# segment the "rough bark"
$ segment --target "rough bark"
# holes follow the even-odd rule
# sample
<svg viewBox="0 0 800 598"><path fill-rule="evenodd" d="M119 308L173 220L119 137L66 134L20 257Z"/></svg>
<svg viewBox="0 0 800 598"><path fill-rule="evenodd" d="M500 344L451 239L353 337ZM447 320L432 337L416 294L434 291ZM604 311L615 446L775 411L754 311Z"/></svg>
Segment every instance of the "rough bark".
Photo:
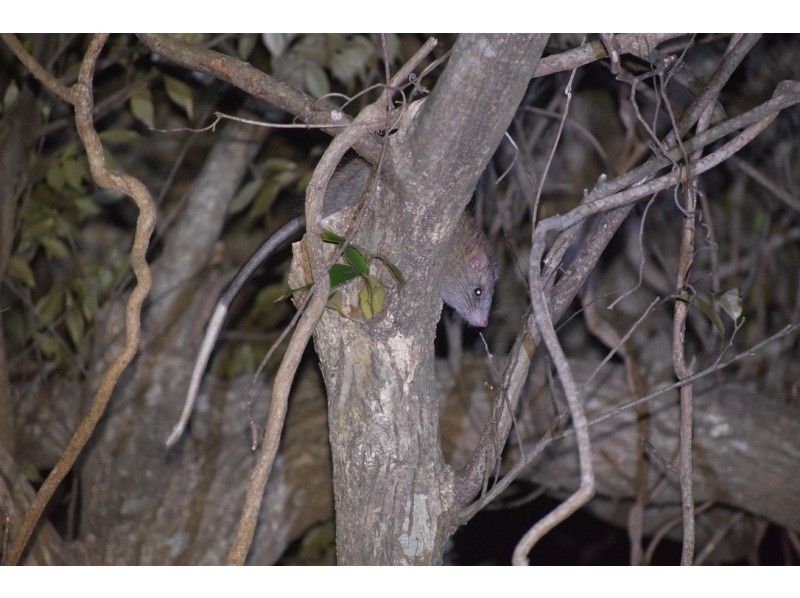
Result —
<svg viewBox="0 0 800 598"><path fill-rule="evenodd" d="M435 385L433 345L435 326L441 311L438 283L442 260L431 260L429 256L440 255L489 158L499 144L536 67L547 36L503 35L461 35L430 99L411 108L388 145L387 167L393 187L382 181L362 229L353 240L370 254L384 254L407 276L407 283L400 293L385 275L391 305L384 315L364 323L349 321L329 311L316 326L315 343L327 389L336 509L337 557L340 564L433 564L441 561L445 542L454 530L455 491L453 473L443 460L439 430L439 397Z"/></svg>

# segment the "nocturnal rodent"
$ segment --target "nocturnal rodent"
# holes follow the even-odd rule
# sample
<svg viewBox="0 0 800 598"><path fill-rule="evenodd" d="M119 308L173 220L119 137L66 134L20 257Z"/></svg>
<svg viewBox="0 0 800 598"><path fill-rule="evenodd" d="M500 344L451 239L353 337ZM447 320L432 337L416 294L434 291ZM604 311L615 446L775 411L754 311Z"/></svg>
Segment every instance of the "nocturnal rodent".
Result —
<svg viewBox="0 0 800 598"><path fill-rule="evenodd" d="M495 254L488 240L471 215L464 213L460 218L446 252L440 294L444 302L450 306L468 323L477 327L485 327L488 322L498 270ZM174 444L184 428L199 389L199 385L229 307L236 296L257 268L284 245L301 234L305 227L304 216L297 216L278 230L261 245L238 272L220 297L207 328L194 368L181 419L167 441L167 446ZM371 175L371 167L363 160L354 158L338 168L329 182L323 205L323 216L327 216L358 202L366 191Z"/></svg>

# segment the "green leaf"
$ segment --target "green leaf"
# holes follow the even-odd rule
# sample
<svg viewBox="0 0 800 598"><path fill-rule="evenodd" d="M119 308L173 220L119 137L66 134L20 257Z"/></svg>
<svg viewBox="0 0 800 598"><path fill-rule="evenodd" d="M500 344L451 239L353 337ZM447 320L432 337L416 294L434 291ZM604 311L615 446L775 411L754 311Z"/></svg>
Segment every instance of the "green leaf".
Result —
<svg viewBox="0 0 800 598"><path fill-rule="evenodd" d="M345 260L351 265L358 270L361 275L368 276L369 274L369 266L367 261L359 250L353 246L349 246L345 249L344 254Z"/></svg>
<svg viewBox="0 0 800 598"><path fill-rule="evenodd" d="M8 260L6 268L9 275L11 277L18 280L27 286L33 288L35 287L35 278L33 272L28 263L18 256L13 256Z"/></svg>
<svg viewBox="0 0 800 598"><path fill-rule="evenodd" d="M62 170L67 184L74 190L79 192L83 191L83 181L86 174L84 163L81 159L68 159L63 161L62 162Z"/></svg>
<svg viewBox="0 0 800 598"><path fill-rule="evenodd" d="M79 307L75 305L68 310L65 317L67 330L74 345L78 347L85 331L85 321Z"/></svg>
<svg viewBox="0 0 800 598"><path fill-rule="evenodd" d="M101 294L107 293L114 281L114 274L110 267L101 267L97 274L97 281L99 290Z"/></svg>
<svg viewBox="0 0 800 598"><path fill-rule="evenodd" d="M94 286L81 289L81 291L78 295L82 314L87 322L92 322L98 309L98 305L96 293Z"/></svg>
<svg viewBox="0 0 800 598"><path fill-rule="evenodd" d="M741 315L743 310L742 305L742 300L738 288L734 287L720 294L717 298L717 302L722 310L736 323Z"/></svg>
<svg viewBox="0 0 800 598"><path fill-rule="evenodd" d="M325 71L317 64L313 62L308 62L304 68L304 85L307 91L316 98L323 96L330 92L330 85Z"/></svg>
<svg viewBox="0 0 800 598"><path fill-rule="evenodd" d="M230 215L238 213L247 207L261 188L263 184L263 180L259 179L255 179L245 184L235 195L228 208L227 214Z"/></svg>
<svg viewBox="0 0 800 598"><path fill-rule="evenodd" d="M252 207L247 216L248 222L251 222L268 212L281 191L291 184L296 178L296 173L293 169L273 172L262 181L262 188L253 202Z"/></svg>
<svg viewBox="0 0 800 598"><path fill-rule="evenodd" d="M6 110L10 108L14 103L18 97L19 89L14 80L12 80L7 87L3 99L3 106Z"/></svg>
<svg viewBox="0 0 800 598"><path fill-rule="evenodd" d="M359 305L362 311L365 321L371 319L382 311L385 301L385 288L382 282L378 279L370 276L359 293Z"/></svg>
<svg viewBox="0 0 800 598"><path fill-rule="evenodd" d="M46 326L52 323L61 313L63 309L64 299L64 289L59 287L55 287L37 301L34 308L39 320L40 327Z"/></svg>
<svg viewBox="0 0 800 598"><path fill-rule="evenodd" d="M62 354L62 348L60 344L52 335L45 333L38 333L36 336L36 342L43 354L49 359L56 359Z"/></svg>
<svg viewBox="0 0 800 598"><path fill-rule="evenodd" d="M65 260L69 258L69 251L64 243L58 238L51 236L47 236L40 239L40 243L44 247L46 252L49 257L63 259Z"/></svg>
<svg viewBox="0 0 800 598"><path fill-rule="evenodd" d="M402 273L396 265L395 265L385 257L381 255L373 256L383 263L389 270L392 275L398 283L401 288L405 285L406 281Z"/></svg>
<svg viewBox="0 0 800 598"><path fill-rule="evenodd" d="M281 295L274 300L274 303L278 303L285 300L290 298L296 294L303 291L310 289L313 285L313 283L310 283L294 289L290 289L285 293Z"/></svg>
<svg viewBox="0 0 800 598"><path fill-rule="evenodd" d="M154 107L152 99L152 94L149 88L146 88L135 91L131 96L130 101L131 110L133 114L137 119L150 128L154 128Z"/></svg>
<svg viewBox="0 0 800 598"><path fill-rule="evenodd" d="M48 185L54 190L59 193L63 193L66 180L60 163L56 162L47 169L45 177Z"/></svg>
<svg viewBox="0 0 800 598"><path fill-rule="evenodd" d="M191 87L182 81L178 79L171 77L165 75L163 78L167 95L173 102L184 110L190 120L193 115L193 100Z"/></svg>
<svg viewBox="0 0 800 598"><path fill-rule="evenodd" d="M84 218L95 216L102 211L91 197L85 196L87 197L80 197L73 200L75 205L78 210L81 217Z"/></svg>
<svg viewBox="0 0 800 598"><path fill-rule="evenodd" d="M136 131L124 129L110 129L99 134L101 140L107 143L119 144L130 143L137 140L141 137Z"/></svg>
<svg viewBox="0 0 800 598"><path fill-rule="evenodd" d="M332 289L340 286L360 276L360 272L356 269L349 265L341 264L335 264L330 268L329 275L330 285Z"/></svg>
<svg viewBox="0 0 800 598"><path fill-rule="evenodd" d="M322 241L326 242L340 245L345 242L345 238L340 236L332 231L326 229L322 229L321 235Z"/></svg>
<svg viewBox="0 0 800 598"><path fill-rule="evenodd" d="M333 55L330 65L333 73L335 77L344 83L350 85L354 83L355 77L364 71L375 54L375 49L369 39L362 36L356 36Z"/></svg>

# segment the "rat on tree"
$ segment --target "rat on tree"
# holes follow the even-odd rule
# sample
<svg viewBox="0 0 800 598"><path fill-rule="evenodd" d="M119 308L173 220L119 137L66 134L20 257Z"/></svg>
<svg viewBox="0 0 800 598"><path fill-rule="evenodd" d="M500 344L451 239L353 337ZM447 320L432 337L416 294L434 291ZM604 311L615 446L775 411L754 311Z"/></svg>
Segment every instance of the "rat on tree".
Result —
<svg viewBox="0 0 800 598"><path fill-rule="evenodd" d="M492 246L471 215L465 213L460 217L445 257L446 264L440 293L443 300L472 326L485 327L488 322L498 271L497 260ZM263 242L237 273L217 302L195 362L181 417L166 442L167 446L175 445L186 425L200 388L200 382L232 302L257 269L289 241L301 234L305 227L304 216L296 216ZM355 157L338 168L327 188L323 208L323 218L334 214L343 208L355 206L369 190L373 171L367 162Z"/></svg>

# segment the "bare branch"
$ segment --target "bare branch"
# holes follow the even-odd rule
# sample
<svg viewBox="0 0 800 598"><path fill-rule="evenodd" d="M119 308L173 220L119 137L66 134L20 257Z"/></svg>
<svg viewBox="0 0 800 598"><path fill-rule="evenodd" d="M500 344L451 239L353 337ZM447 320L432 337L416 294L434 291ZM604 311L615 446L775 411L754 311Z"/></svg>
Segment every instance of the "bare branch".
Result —
<svg viewBox="0 0 800 598"><path fill-rule="evenodd" d="M39 64L37 60L25 49L20 41L14 34L8 33L1 33L0 37L12 52L25 66L37 80L41 83L52 93L69 104L74 104L76 100L76 92L75 88L68 88L62 84L59 80Z"/></svg>
<svg viewBox="0 0 800 598"><path fill-rule="evenodd" d="M139 209L135 235L130 255L131 265L138 281L130 295L126 309L126 327L125 344L118 356L103 375L89 411L75 432L58 462L49 473L25 515L6 558L6 564L16 564L23 555L25 548L54 492L75 463L104 413L109 400L119 379L137 353L141 331L140 318L142 305L149 292L151 281L150 271L146 260L146 253L155 224L155 205L147 188L137 178L107 169L102 145L93 124L93 107L92 84L96 62L108 36L104 34L97 34L92 39L81 66L78 81L71 89L69 94L74 102L76 126L86 151L92 175L96 183L103 188L123 193L131 197Z"/></svg>

